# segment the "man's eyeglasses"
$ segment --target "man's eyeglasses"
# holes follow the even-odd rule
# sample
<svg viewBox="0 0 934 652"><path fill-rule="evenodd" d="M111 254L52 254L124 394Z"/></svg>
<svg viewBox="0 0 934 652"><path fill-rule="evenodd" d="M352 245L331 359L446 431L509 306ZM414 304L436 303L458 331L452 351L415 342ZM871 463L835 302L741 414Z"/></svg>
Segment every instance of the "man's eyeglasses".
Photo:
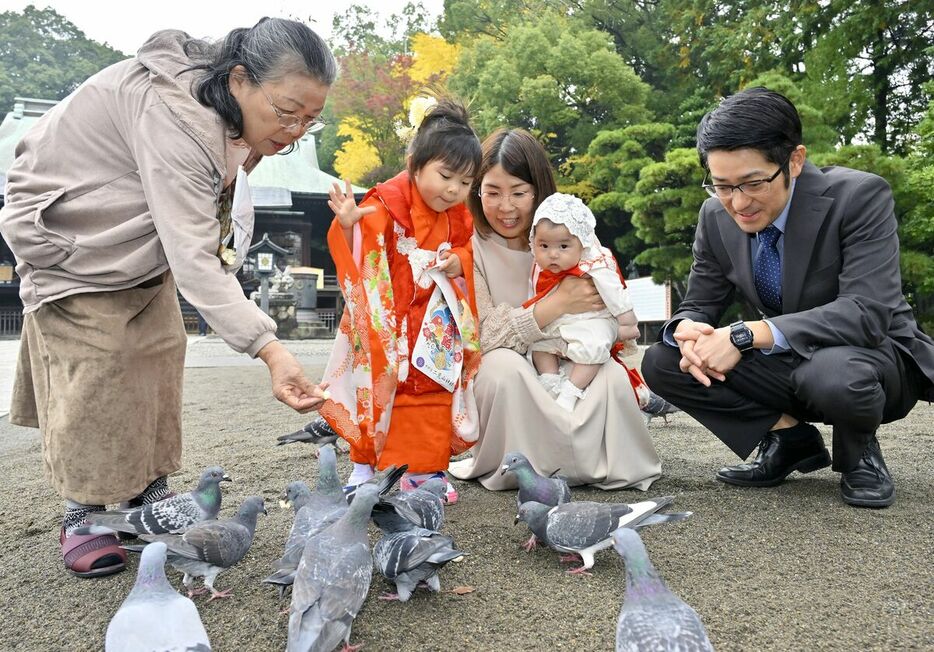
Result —
<svg viewBox="0 0 934 652"><path fill-rule="evenodd" d="M321 127L326 126L327 123L319 117L311 118L304 120L293 114L279 109L265 90L260 85L260 88L272 108L276 114L280 125L284 129L297 135L302 135L314 126L320 125Z"/></svg>
<svg viewBox="0 0 934 652"><path fill-rule="evenodd" d="M516 207L523 203L528 199L534 198L534 193L531 191L519 191L508 193L502 193L498 191L478 191L478 195L484 205L491 206L500 206L504 197L509 205Z"/></svg>
<svg viewBox="0 0 934 652"><path fill-rule="evenodd" d="M702 184L702 188L712 197L717 197L721 199L731 199L733 195L734 190L738 190L748 196L755 196L764 194L769 191L771 182L775 180L782 172L784 166L780 166L778 170L768 178L748 181L737 185L725 184Z"/></svg>

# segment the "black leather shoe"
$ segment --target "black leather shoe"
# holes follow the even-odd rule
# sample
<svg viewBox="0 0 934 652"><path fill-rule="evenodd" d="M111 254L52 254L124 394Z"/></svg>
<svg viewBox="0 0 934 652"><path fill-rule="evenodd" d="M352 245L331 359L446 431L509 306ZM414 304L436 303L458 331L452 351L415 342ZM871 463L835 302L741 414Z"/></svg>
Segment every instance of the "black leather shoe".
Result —
<svg viewBox="0 0 934 652"><path fill-rule="evenodd" d="M792 428L768 432L760 444L758 454L754 462L721 468L716 475L716 479L722 482L741 486L770 487L782 483L788 475L794 471L809 473L831 465L831 457L824 444L819 432L813 425L802 422Z"/></svg>
<svg viewBox="0 0 934 652"><path fill-rule="evenodd" d="M895 501L895 493L894 484L884 461L878 441L874 435L856 466L851 471L841 474L841 491L844 502L852 506L865 507L887 507Z"/></svg>

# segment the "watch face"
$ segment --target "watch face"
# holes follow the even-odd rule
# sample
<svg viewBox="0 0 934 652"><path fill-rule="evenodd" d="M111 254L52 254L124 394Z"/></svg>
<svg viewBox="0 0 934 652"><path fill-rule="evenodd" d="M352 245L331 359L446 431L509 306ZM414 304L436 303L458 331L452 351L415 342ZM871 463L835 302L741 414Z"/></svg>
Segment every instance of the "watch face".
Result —
<svg viewBox="0 0 934 652"><path fill-rule="evenodd" d="M752 348L752 343L753 337L751 331L744 323L740 322L731 325L730 339L734 346L743 351Z"/></svg>

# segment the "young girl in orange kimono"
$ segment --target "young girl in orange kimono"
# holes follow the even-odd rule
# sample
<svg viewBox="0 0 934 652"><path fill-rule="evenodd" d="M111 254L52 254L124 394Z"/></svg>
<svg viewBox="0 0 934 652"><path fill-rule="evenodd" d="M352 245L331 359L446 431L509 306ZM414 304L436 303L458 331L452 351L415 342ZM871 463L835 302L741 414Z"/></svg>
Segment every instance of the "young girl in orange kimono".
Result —
<svg viewBox="0 0 934 652"><path fill-rule="evenodd" d="M466 110L454 101L442 100L425 116L409 148L407 170L370 190L357 207L348 182L345 195L335 183L328 203L336 215L328 234L328 243L346 305L324 380L329 383L329 398L320 409L321 415L350 446L354 470L347 484L356 485L390 465L408 464L401 488L413 489L432 476L444 477L450 456L467 450L477 439L477 423L469 385L479 366L479 343L476 329L471 239L473 222L465 203L481 158L480 141L469 125ZM447 502L457 501L455 489L447 483Z"/></svg>

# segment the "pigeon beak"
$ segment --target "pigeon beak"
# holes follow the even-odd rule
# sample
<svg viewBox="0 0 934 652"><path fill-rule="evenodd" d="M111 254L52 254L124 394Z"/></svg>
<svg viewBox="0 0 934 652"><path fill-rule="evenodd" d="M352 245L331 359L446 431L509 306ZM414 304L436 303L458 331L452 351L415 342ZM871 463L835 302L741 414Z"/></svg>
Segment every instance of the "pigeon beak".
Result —
<svg viewBox="0 0 934 652"><path fill-rule="evenodd" d="M508 466L510 465L502 465L500 472L501 475L508 471L510 467Z"/></svg>
<svg viewBox="0 0 934 652"><path fill-rule="evenodd" d="M264 506L262 510L262 513L267 516L268 516L268 512L265 506Z"/></svg>
<svg viewBox="0 0 934 652"><path fill-rule="evenodd" d="M518 524L520 521L521 520L519 515L517 514L514 518L514 526Z"/></svg>
<svg viewBox="0 0 934 652"><path fill-rule="evenodd" d="M222 476L221 481L232 482L232 481L231 477L227 474L226 473Z"/></svg>

